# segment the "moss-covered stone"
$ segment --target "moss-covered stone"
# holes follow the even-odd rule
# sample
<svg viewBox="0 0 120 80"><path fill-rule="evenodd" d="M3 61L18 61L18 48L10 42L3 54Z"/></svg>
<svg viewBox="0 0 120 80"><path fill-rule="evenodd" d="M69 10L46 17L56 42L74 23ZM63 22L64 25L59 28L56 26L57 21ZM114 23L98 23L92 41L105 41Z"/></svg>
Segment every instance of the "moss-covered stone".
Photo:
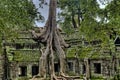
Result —
<svg viewBox="0 0 120 80"><path fill-rule="evenodd" d="M40 51L38 50L17 50L15 51L14 52L14 59L12 60L17 61L38 61L40 57Z"/></svg>
<svg viewBox="0 0 120 80"><path fill-rule="evenodd" d="M76 49L74 48L69 48L66 53L66 55L68 58L72 58L75 57Z"/></svg>

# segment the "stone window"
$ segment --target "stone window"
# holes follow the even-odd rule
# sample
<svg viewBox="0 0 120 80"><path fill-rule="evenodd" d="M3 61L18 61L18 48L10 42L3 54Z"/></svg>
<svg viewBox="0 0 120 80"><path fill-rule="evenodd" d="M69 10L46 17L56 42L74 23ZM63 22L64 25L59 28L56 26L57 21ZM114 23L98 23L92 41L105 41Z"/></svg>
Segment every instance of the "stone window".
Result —
<svg viewBox="0 0 120 80"><path fill-rule="evenodd" d="M116 45L120 45L120 38L118 36L115 40L114 44Z"/></svg>
<svg viewBox="0 0 120 80"><path fill-rule="evenodd" d="M83 75L85 72L86 74L86 67L83 63L82 70Z"/></svg>
<svg viewBox="0 0 120 80"><path fill-rule="evenodd" d="M87 46L89 45L89 42L84 42L84 45Z"/></svg>
<svg viewBox="0 0 120 80"><path fill-rule="evenodd" d="M55 72L59 72L59 68L60 68L58 63L56 63L55 62L54 67Z"/></svg>
<svg viewBox="0 0 120 80"><path fill-rule="evenodd" d="M94 63L94 73L101 74L101 63Z"/></svg>
<svg viewBox="0 0 120 80"><path fill-rule="evenodd" d="M36 66L32 66L32 76L37 75L39 72L39 67L35 65Z"/></svg>
<svg viewBox="0 0 120 80"><path fill-rule="evenodd" d="M73 71L73 62L68 62L68 70Z"/></svg>
<svg viewBox="0 0 120 80"><path fill-rule="evenodd" d="M24 47L22 44L18 43L16 43L16 49L23 49Z"/></svg>
<svg viewBox="0 0 120 80"><path fill-rule="evenodd" d="M25 66L20 66L19 69L20 69L19 74L19 76L27 76L27 67Z"/></svg>

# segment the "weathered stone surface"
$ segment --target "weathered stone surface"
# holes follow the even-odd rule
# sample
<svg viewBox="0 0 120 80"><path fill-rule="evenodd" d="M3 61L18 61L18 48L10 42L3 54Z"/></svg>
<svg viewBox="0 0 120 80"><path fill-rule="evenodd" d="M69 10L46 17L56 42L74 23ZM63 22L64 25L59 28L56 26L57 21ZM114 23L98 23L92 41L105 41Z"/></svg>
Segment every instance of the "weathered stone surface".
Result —
<svg viewBox="0 0 120 80"><path fill-rule="evenodd" d="M0 55L0 80L4 79L3 78L4 72L3 61L3 57L4 56Z"/></svg>
<svg viewBox="0 0 120 80"><path fill-rule="evenodd" d="M116 53L115 51L116 56L115 60L115 64L111 64L113 63L112 60L115 59L111 56L114 54L110 53L109 48L104 48L106 49L102 51L100 47L95 47L94 51L90 51L91 47L90 45L90 49L86 48L80 52L77 52L77 50L78 48L81 48L81 44L84 43L86 47L88 45L87 42L86 42L79 40L81 38L75 38L73 39L69 38L65 40L73 46L71 48L78 47L77 49L76 49L72 49L68 51L69 53L65 54L69 56L67 56L67 63L71 62L70 67L67 67L67 72L73 75L79 75L83 76L85 73L86 72L85 67L86 67L84 63L84 58L89 58L90 64L90 70L91 76L108 76L106 77L110 76L114 76L115 71L113 70L116 64L117 70L119 69L120 71L120 45L119 47L117 43L116 49ZM19 70L20 66L26 66L27 68L27 75L24 77L28 77L32 78L32 66L37 65L38 67L39 61L38 63L40 54L39 49L43 45L39 46L37 44L39 43L36 43L32 40L31 35L27 32L25 36L22 36L23 34L19 37L21 38L16 39L14 43L9 40L6 45L7 49L7 54L8 58L12 56L13 57L9 60L10 68L10 78L13 80L14 80L19 77ZM2 80L2 78L4 74L4 67L2 66L4 61L4 56L0 55L0 80ZM95 71L97 67L96 67L93 65L97 63L98 65L99 63L101 67L99 67L100 69L100 73L99 71L97 72ZM55 63L59 64L58 60L56 59ZM77 80L83 80L81 79L74 79ZM36 78L35 80L40 80ZM69 64L65 65L68 66L68 65ZM18 46L17 48L15 47ZM79 62L79 66L78 64Z"/></svg>

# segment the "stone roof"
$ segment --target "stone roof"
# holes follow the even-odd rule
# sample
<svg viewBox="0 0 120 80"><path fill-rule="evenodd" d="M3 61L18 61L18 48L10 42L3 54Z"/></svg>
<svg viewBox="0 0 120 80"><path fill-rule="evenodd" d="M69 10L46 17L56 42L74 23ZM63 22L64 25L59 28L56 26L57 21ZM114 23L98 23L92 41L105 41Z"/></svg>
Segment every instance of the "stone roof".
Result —
<svg viewBox="0 0 120 80"><path fill-rule="evenodd" d="M82 39L79 33L80 32L77 32L70 35L66 35L65 33L62 33L63 37L67 43L71 45L71 47L67 49L66 50L66 56L69 58L75 58L76 56L81 59L83 59L87 57L92 59L96 59L100 58L98 59L107 58L111 58L110 49L108 47L104 48L102 48L98 45L102 42L98 40L92 41L90 43L91 46L92 45L92 47L90 47L88 42ZM7 40L6 44L7 48L8 56L10 61L14 60L15 61L38 61L40 56L39 46L38 43L33 40L31 35L29 31L23 31L22 33L22 31L18 33L19 36L15 38L13 39L15 40ZM37 30L36 27L35 29ZM117 38L116 41L118 40ZM83 44L84 41L84 45ZM84 46L84 48L82 47Z"/></svg>
<svg viewBox="0 0 120 80"><path fill-rule="evenodd" d="M26 61L24 62L28 61L32 61L30 62L34 61L38 61L40 57L40 51L38 50L15 50L14 49L13 54L14 58L13 56L12 60L17 61Z"/></svg>

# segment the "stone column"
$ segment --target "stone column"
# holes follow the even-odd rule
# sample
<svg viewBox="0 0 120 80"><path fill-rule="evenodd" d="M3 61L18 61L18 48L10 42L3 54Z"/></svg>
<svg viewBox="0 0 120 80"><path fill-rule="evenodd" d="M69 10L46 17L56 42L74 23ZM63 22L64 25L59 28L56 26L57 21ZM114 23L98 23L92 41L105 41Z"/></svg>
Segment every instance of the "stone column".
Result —
<svg viewBox="0 0 120 80"><path fill-rule="evenodd" d="M19 72L18 74L19 70L18 72L18 66L17 61L16 63L15 61L11 63L10 76L12 80L17 80L15 79L19 77Z"/></svg>
<svg viewBox="0 0 120 80"><path fill-rule="evenodd" d="M73 59L73 72L76 73L75 70L76 66L75 68L75 61Z"/></svg>
<svg viewBox="0 0 120 80"><path fill-rule="evenodd" d="M0 80L3 80L4 72L3 61L4 63L3 55L0 55Z"/></svg>
<svg viewBox="0 0 120 80"><path fill-rule="evenodd" d="M27 67L27 75L28 77L32 77L32 65L30 63Z"/></svg>

